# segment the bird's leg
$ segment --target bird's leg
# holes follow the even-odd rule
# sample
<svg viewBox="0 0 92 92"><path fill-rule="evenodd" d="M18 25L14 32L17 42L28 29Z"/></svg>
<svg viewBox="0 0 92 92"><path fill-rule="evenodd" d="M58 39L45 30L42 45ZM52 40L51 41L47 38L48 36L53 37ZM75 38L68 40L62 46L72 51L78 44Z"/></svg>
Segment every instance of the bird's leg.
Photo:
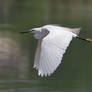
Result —
<svg viewBox="0 0 92 92"><path fill-rule="evenodd" d="M78 36L76 38L89 42L92 42L92 39L90 38L82 38Z"/></svg>

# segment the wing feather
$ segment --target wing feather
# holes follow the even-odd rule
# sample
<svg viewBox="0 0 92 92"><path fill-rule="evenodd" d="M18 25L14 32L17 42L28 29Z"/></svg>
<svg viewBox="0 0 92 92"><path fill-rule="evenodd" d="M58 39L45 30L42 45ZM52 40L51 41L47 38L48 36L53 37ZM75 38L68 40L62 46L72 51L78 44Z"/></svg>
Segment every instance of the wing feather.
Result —
<svg viewBox="0 0 92 92"><path fill-rule="evenodd" d="M73 34L73 33L65 31L64 33L60 31L61 32L57 32L53 31L51 32L44 38L43 39L41 43L41 47L40 56L38 70L38 75L43 76L41 77L45 76L49 76L54 72L61 62L63 55L64 54L66 50L69 45L70 41L72 40Z"/></svg>
<svg viewBox="0 0 92 92"><path fill-rule="evenodd" d="M39 69L38 68L39 63L40 55L41 43L42 39L39 39L38 42L36 51L34 60L34 64L33 68Z"/></svg>

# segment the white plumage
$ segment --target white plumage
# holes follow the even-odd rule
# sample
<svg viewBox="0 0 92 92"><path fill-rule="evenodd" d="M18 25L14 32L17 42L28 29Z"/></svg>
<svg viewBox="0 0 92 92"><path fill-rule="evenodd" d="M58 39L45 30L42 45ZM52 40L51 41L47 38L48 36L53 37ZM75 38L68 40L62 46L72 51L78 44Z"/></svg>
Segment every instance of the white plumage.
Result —
<svg viewBox="0 0 92 92"><path fill-rule="evenodd" d="M63 54L64 54L71 41L73 37L77 37L78 33L79 35L79 31L80 29L79 28L75 29L67 28L54 25L48 25L38 28L36 28L32 29L32 32L36 34L34 36L37 40L38 38L38 43L36 52L34 62L34 69L35 67L38 71L38 75L43 76L41 77L45 76L49 76L54 72L61 62L62 58L63 58Z"/></svg>

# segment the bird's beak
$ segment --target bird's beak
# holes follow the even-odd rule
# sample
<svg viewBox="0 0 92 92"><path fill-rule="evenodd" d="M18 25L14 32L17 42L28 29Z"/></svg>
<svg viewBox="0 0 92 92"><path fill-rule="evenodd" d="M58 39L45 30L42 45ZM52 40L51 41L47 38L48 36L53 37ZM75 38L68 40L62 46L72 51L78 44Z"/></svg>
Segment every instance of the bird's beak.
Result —
<svg viewBox="0 0 92 92"><path fill-rule="evenodd" d="M34 31L30 30L27 30L29 31L19 32L22 34L26 33L30 33Z"/></svg>

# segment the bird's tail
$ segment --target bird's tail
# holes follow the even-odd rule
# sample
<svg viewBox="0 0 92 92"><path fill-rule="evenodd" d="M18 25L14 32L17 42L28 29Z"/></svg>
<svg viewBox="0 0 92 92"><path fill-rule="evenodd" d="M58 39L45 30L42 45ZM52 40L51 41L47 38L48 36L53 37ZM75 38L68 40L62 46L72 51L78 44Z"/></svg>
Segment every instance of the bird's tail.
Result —
<svg viewBox="0 0 92 92"><path fill-rule="evenodd" d="M71 30L74 34L79 35L81 28L74 28Z"/></svg>
<svg viewBox="0 0 92 92"><path fill-rule="evenodd" d="M71 31L76 34L77 34L77 37L76 38L89 42L92 42L92 38L83 38L78 36L80 32L81 28L76 28Z"/></svg>

